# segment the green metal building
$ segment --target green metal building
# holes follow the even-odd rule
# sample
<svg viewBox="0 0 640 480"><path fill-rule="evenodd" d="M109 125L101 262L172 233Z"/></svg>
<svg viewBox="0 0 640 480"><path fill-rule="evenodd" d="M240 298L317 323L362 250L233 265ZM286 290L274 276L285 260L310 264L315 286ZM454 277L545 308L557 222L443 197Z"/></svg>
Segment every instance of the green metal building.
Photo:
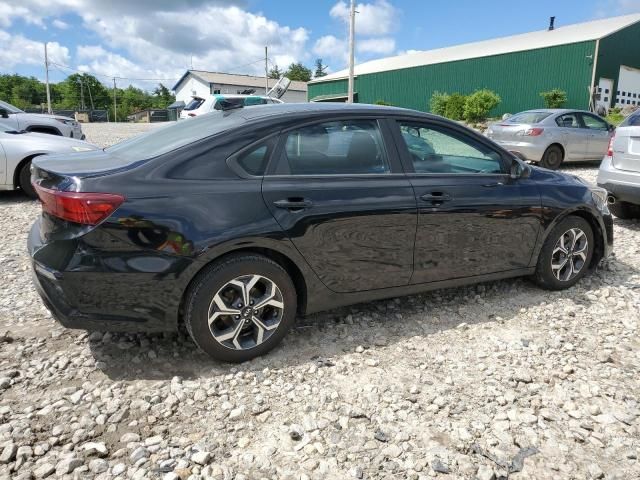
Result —
<svg viewBox="0 0 640 480"><path fill-rule="evenodd" d="M547 30L370 61L355 66L354 101L362 103L386 102L393 105L425 111L429 111L429 102L434 92L469 94L478 89L489 88L499 94L502 100L492 115L544 107L540 92L558 88L567 92L567 108L596 110L601 106L607 109L613 106L640 105L640 13L553 28L553 18ZM348 71L344 70L308 82L308 96L310 101L346 101Z"/></svg>

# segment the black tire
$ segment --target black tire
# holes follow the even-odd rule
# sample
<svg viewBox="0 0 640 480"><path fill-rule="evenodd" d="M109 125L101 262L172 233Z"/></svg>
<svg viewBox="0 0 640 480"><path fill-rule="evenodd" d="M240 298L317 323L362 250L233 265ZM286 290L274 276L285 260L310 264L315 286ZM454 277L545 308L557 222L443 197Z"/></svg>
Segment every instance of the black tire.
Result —
<svg viewBox="0 0 640 480"><path fill-rule="evenodd" d="M227 257L209 266L194 280L187 293L185 315L185 326L198 347L213 358L221 361L237 363L246 361L266 353L279 344L294 323L297 309L297 297L295 287L287 272L278 264L270 259L256 254L243 254ZM268 279L277 286L282 297L283 307L278 325L268 337L261 343L246 349L229 348L214 338L208 319L214 297L231 281L241 276L259 275Z"/></svg>
<svg viewBox="0 0 640 480"><path fill-rule="evenodd" d="M623 220L636 218L640 218L640 206L629 203L628 202L616 201L615 203L607 205L612 214L618 218Z"/></svg>
<svg viewBox="0 0 640 480"><path fill-rule="evenodd" d="M593 255L595 245L594 240L593 231L589 223L584 218L573 216L568 216L552 229L544 243L539 256L534 277L535 282L540 286L546 289L553 290L562 290L571 287L581 279L588 271ZM582 231L586 237L587 247L585 252L586 258L578 261L582 264L578 272L572 277L566 280L557 278L552 269L552 260L556 246L559 241L561 236L573 229L578 229Z"/></svg>
<svg viewBox="0 0 640 480"><path fill-rule="evenodd" d="M34 188L31 183L31 161L28 161L21 169L19 175L19 185L21 189L26 195L32 199L37 199L37 195Z"/></svg>
<svg viewBox="0 0 640 480"><path fill-rule="evenodd" d="M547 148L540 162L540 165L545 168L552 170L557 170L563 162L564 156L562 149L557 145L552 145Z"/></svg>

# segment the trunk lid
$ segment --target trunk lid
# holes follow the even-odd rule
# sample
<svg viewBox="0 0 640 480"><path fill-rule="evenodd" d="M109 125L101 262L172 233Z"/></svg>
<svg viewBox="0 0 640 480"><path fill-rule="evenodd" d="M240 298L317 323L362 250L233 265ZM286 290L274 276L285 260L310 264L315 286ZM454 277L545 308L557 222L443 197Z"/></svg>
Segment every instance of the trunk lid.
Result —
<svg viewBox="0 0 640 480"><path fill-rule="evenodd" d="M529 124L524 124L503 122L491 125L488 130L487 135L490 138L494 140L515 140L523 135L525 132L533 126Z"/></svg>
<svg viewBox="0 0 640 480"><path fill-rule="evenodd" d="M613 143L613 154L612 163L615 168L622 170L634 172L640 172L640 126L634 126L630 127L617 127Z"/></svg>

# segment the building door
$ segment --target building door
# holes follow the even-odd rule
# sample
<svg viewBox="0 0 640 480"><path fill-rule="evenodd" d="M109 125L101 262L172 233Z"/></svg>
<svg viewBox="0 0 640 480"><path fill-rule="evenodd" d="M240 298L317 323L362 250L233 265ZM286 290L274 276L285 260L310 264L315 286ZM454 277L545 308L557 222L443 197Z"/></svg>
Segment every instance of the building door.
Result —
<svg viewBox="0 0 640 480"><path fill-rule="evenodd" d="M598 84L596 100L596 112L600 111L599 108L603 106L607 113L610 108L612 103L613 93L613 87L614 83L612 79L604 78L600 78Z"/></svg>
<svg viewBox="0 0 640 480"><path fill-rule="evenodd" d="M616 106L623 107L628 105L635 106L640 105L640 70L624 65L620 67L618 82Z"/></svg>

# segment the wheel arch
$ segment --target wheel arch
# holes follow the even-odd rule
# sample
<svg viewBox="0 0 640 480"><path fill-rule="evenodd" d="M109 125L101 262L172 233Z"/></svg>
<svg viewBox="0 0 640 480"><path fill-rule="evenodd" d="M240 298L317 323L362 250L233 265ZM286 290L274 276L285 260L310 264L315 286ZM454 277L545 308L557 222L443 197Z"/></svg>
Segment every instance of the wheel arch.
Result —
<svg viewBox="0 0 640 480"><path fill-rule="evenodd" d="M554 146L555 146L559 147L562 153L562 161L566 160L566 150L565 146L561 143L557 141L552 142L554 143L549 144L546 148L544 153L546 153L548 149Z"/></svg>
<svg viewBox="0 0 640 480"><path fill-rule="evenodd" d="M62 132L57 128L52 126L44 125L31 125L24 129L29 132L40 133L50 134L58 136L63 136Z"/></svg>
<svg viewBox="0 0 640 480"><path fill-rule="evenodd" d="M13 175L13 186L16 190L19 186L20 177L20 173L22 169L27 163L31 161L35 158L39 156L44 155L44 153L35 153L29 155L21 160L17 165L14 170Z"/></svg>
<svg viewBox="0 0 640 480"><path fill-rule="evenodd" d="M579 217L587 221L592 229L595 245L594 250L589 268L595 267L604 256L605 248L605 241L603 227L598 220L595 214L588 209L583 207L584 208L577 208L563 212L554 219L548 226L541 241L540 246L541 249L553 229L557 225L562 221L570 216L574 216ZM539 251L538 256L541 254L541 250Z"/></svg>
<svg viewBox="0 0 640 480"><path fill-rule="evenodd" d="M291 278L295 288L298 301L297 304L297 313L303 315L306 311L308 295L308 284L307 279L299 265L287 255L276 249L262 246L251 246L247 247L240 247L229 250L214 258L208 259L191 277L182 293L178 310L178 325L184 324L184 310L186 298L190 288L204 270L212 264L223 260L228 257L246 254L256 254L261 255L275 262L283 268Z"/></svg>

